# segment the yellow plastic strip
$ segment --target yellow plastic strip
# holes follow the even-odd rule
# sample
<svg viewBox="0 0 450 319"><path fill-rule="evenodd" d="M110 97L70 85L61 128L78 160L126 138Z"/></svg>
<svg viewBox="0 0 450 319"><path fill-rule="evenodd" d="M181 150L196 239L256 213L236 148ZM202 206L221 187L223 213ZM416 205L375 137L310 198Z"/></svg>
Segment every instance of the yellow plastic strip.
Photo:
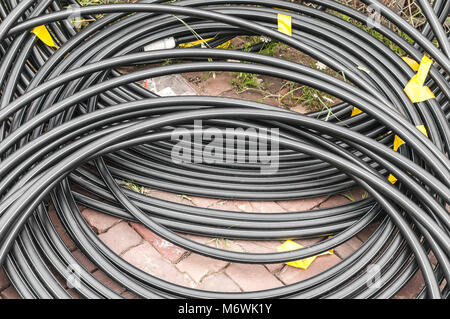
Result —
<svg viewBox="0 0 450 319"><path fill-rule="evenodd" d="M393 150L396 151L397 151L399 147L405 143L401 138L396 135L394 139L394 143ZM428 133L426 128L425 125L419 125L415 127L421 132L428 138ZM389 181L393 184L395 184L397 181L398 180L394 175L390 174L388 178Z"/></svg>
<svg viewBox="0 0 450 319"><path fill-rule="evenodd" d="M231 40L229 41L228 41L216 47L216 48L221 49L227 49L229 48L231 44Z"/></svg>
<svg viewBox="0 0 450 319"><path fill-rule="evenodd" d="M278 14L278 31L287 35L292 36L292 20L291 16L282 14Z"/></svg>
<svg viewBox="0 0 450 319"><path fill-rule="evenodd" d="M390 174L388 178L389 181L393 184L395 184L397 182L397 178L391 174Z"/></svg>
<svg viewBox="0 0 450 319"><path fill-rule="evenodd" d="M395 135L394 142L393 150L396 151L398 151L399 147L403 145L404 144L406 143L397 135Z"/></svg>
<svg viewBox="0 0 450 319"><path fill-rule="evenodd" d="M354 107L352 112L351 117L353 117L359 114L363 113L363 111L355 107Z"/></svg>
<svg viewBox="0 0 450 319"><path fill-rule="evenodd" d="M209 39L199 40L187 43L179 44L179 47L183 48L187 48L195 46L201 44L205 44L210 41L215 39L213 38L207 38ZM223 49L228 49L231 43L231 41L228 41L224 43L216 47L216 48Z"/></svg>
<svg viewBox="0 0 450 319"><path fill-rule="evenodd" d="M45 25L43 25L41 26L35 27L35 28L31 30L31 33L35 34L41 41L47 45L47 46L52 47L59 49L59 46L56 45L48 30Z"/></svg>
<svg viewBox="0 0 450 319"><path fill-rule="evenodd" d="M417 72L418 71L420 67L419 63L412 59L408 57L402 57L402 58L413 70Z"/></svg>
<svg viewBox="0 0 450 319"><path fill-rule="evenodd" d="M435 98L433 92L426 86L424 84L433 63L433 61L426 56L424 56L421 62L417 73L409 82L406 86L404 90L412 102L415 103L423 102L430 99Z"/></svg>
<svg viewBox="0 0 450 319"><path fill-rule="evenodd" d="M316 256L313 256L299 260L291 262L286 262L286 264L294 267L306 270L314 261L318 256L325 255L329 255L333 254L333 250L329 251L328 251ZM276 248L279 252L283 252L297 250L303 248L303 246L293 241L289 240L288 240Z"/></svg>
<svg viewBox="0 0 450 319"><path fill-rule="evenodd" d="M207 39L199 40L187 43L179 44L179 47L186 48L192 47L201 44L205 44L210 41L214 39L213 38L209 38Z"/></svg>
<svg viewBox="0 0 450 319"><path fill-rule="evenodd" d="M428 139L428 136L429 138L428 133L425 126L424 125L421 125L417 126L417 129L423 133Z"/></svg>

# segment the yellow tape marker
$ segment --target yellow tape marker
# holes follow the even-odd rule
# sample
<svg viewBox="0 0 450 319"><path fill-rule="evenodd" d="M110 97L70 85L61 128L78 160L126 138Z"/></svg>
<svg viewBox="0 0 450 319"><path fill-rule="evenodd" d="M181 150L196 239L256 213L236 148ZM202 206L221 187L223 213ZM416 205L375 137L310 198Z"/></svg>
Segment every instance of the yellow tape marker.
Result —
<svg viewBox="0 0 450 319"><path fill-rule="evenodd" d="M435 98L433 92L426 86L424 84L433 63L433 61L426 56L424 56L419 66L418 72L410 81L406 86L404 90L412 102L415 103L423 102L429 99Z"/></svg>
<svg viewBox="0 0 450 319"><path fill-rule="evenodd" d="M278 14L278 31L287 35L292 36L292 20L291 16L282 14Z"/></svg>
<svg viewBox="0 0 450 319"><path fill-rule="evenodd" d="M195 46L201 44L208 44L206 43L210 41L215 39L213 38L209 38L207 39L199 40L187 43L179 44L179 47L183 48L187 48ZM224 43L216 47L216 48L223 49L228 49L231 43L231 41L228 41Z"/></svg>
<svg viewBox="0 0 450 319"><path fill-rule="evenodd" d="M397 151L399 147L405 143L401 138L396 135L394 139L394 143L393 150L396 151ZM428 138L429 137L425 125L419 125L415 127L421 132ZM398 179L394 176L391 173L388 178L389 181L393 184L395 184L396 183Z"/></svg>
<svg viewBox="0 0 450 319"><path fill-rule="evenodd" d="M299 260L291 262L286 262L286 264L294 267L306 270L313 262L318 256L325 255L329 255L333 254L333 251L328 251L316 256L313 256ZM283 252L297 250L303 248L303 246L297 243L290 240L288 240L276 248L279 252Z"/></svg>
<svg viewBox="0 0 450 319"><path fill-rule="evenodd" d="M399 137L400 136L395 135L394 142L393 150L396 151L398 150L400 146L401 146L406 143ZM420 131L428 138L428 133L424 125L419 125L415 127Z"/></svg>
<svg viewBox="0 0 450 319"><path fill-rule="evenodd" d="M363 111L355 107L354 107L352 112L351 117L353 117L359 114L363 113Z"/></svg>
<svg viewBox="0 0 450 319"><path fill-rule="evenodd" d="M59 46L56 45L48 30L45 25L40 26L36 27L35 28L31 30L31 33L35 34L40 40L48 46L51 47L55 47L53 48L59 49Z"/></svg>
<svg viewBox="0 0 450 319"><path fill-rule="evenodd" d="M215 38L207 38L209 39L204 39L191 42L187 43L179 44L179 47L186 48L192 47L201 44L205 44L210 41L214 39Z"/></svg>
<svg viewBox="0 0 450 319"><path fill-rule="evenodd" d="M406 143L397 135L395 135L394 142L393 150L396 151L398 151L399 147L403 145L404 144Z"/></svg>
<svg viewBox="0 0 450 319"><path fill-rule="evenodd" d="M397 178L391 174L390 174L388 178L389 181L393 184L395 184L397 182Z"/></svg>
<svg viewBox="0 0 450 319"><path fill-rule="evenodd" d="M417 129L423 133L428 139L428 136L429 138L428 133L424 125L420 125L416 127L418 128Z"/></svg>
<svg viewBox="0 0 450 319"><path fill-rule="evenodd" d="M420 67L419 63L412 59L408 57L402 57L402 58L413 70L417 72L418 71Z"/></svg>

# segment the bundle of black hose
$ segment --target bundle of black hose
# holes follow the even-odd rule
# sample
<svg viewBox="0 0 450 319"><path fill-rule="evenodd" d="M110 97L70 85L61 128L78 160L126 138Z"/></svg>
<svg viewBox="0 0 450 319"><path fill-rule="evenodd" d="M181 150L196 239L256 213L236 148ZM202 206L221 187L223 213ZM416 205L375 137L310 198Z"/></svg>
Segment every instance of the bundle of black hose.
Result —
<svg viewBox="0 0 450 319"><path fill-rule="evenodd" d="M0 261L22 298L70 298L53 273L70 282L72 267L78 268L80 280L74 289L85 298L121 298L87 271L82 270L53 227L44 204L48 194L70 237L96 266L136 295L147 298L197 297L202 298L392 298L419 270L426 286L417 298L448 298L450 222L445 204L450 204L450 163L447 156L450 146L450 99L448 39L442 30L450 1L436 1L432 9L427 1L418 1L428 21L421 33L377 1L363 1L379 9L380 13L412 38L413 45L382 24L369 24L418 63L426 52L435 61L426 84L437 98L413 104L402 90L415 73L388 45L338 15L344 15L366 25L369 17L338 2L328 0L312 1L317 7L276 0L188 0L160 6L161 1L141 1L136 4L99 6L78 8L76 14L84 17L107 14L76 33L70 24L75 12L63 9L59 1L4 1L0 6L0 163ZM230 261L248 263L278 263L320 254L349 240L374 220L382 221L373 235L355 252L334 267L299 283L266 291L227 294L185 288L157 278L134 267L109 250L91 230L77 208L77 203L129 220L138 221L172 243L204 255ZM160 97L136 84L140 80L164 75L211 71L242 72L273 76L319 89L344 101L326 110L301 115L260 103L216 97ZM279 129L279 169L270 175L261 174L259 166L251 163L181 163L173 161L171 132L178 128L193 134L200 119L207 128ZM120 187L116 180L131 178L139 184L184 194L235 199L268 200L298 199L341 192L360 184L372 197L338 207L308 212L271 214L239 213L181 205L145 196ZM297 251L267 254L244 254L200 245L174 233L178 231L206 236L266 240L334 235L331 239ZM262 44L243 51L221 50L214 47L240 35L259 35L302 51L343 75L344 80L293 62L257 54ZM141 53L143 47L173 37L175 44L213 38L207 47L176 49L172 45ZM29 31L43 24L61 48L51 48ZM379 267L380 286L368 286L364 270L373 263ZM279 14L291 16L292 36L277 31ZM148 65L152 68L121 75L116 67ZM235 131L229 138L254 137L250 131ZM391 148L397 135L404 143L396 152ZM394 186L386 179L389 173L399 180ZM433 265L427 256L433 252L439 264ZM183 62L171 65L155 65L168 60ZM354 106L363 112L351 117ZM439 49L431 43L434 36L439 41ZM425 126L428 138L416 127ZM194 149L205 142L193 141Z"/></svg>

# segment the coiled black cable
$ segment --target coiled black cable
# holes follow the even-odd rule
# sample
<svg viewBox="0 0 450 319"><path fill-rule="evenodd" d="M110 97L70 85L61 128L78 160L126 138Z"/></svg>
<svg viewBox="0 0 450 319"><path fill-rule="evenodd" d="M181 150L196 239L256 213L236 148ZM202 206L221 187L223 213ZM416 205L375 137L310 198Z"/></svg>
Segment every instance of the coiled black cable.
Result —
<svg viewBox="0 0 450 319"><path fill-rule="evenodd" d="M418 271L422 272L426 286L418 298L447 298L450 275L450 220L446 206L450 201L449 123L450 107L448 36L443 32L442 23L449 12L448 2L436 2L433 10L427 1L418 1L428 21L421 33L377 1L362 1L378 8L381 14L408 35L414 43L409 42L382 24L372 27L419 62L426 51L435 61L427 84L437 97L414 105L402 90L415 73L399 56L370 34L339 16L344 15L365 24L368 17L335 1L311 1L316 7L283 1L253 0L190 0L164 4L154 4L163 1L141 1L137 4L99 6L76 8L79 15L108 14L76 33L68 20L74 12L62 9L68 4L76 5L75 1L7 1L0 5L0 85L2 90L0 109L0 261L18 292L23 298L70 298L51 270L68 279L67 268L77 263L52 226L45 203L48 195L66 229L78 246L99 268L133 293L146 298L272 298L390 298ZM337 265L314 277L292 285L266 291L235 294L200 291L175 285L145 273L119 258L99 240L81 216L77 203L129 220L140 222L168 241L200 254L229 261L251 263L279 263L316 255L339 245L351 238L376 219L382 221L376 231L357 251ZM148 78L196 71L220 71L254 73L273 76L319 89L344 101L330 109L303 115L263 104L220 97L180 97L162 98L134 83ZM279 170L270 176L260 174L256 165L187 165L174 163L171 158L171 133L176 127L192 131L194 120L202 120L206 127L280 128ZM191 207L141 195L119 186L117 180L130 179L142 185L185 194L218 198L270 200L300 199L345 191L359 185L371 194L370 198L339 207L309 212L269 214L239 213ZM241 35L263 35L307 54L346 76L345 81L299 64L250 52L195 47L146 52L141 49L148 44L171 36L179 43L214 37L211 47ZM297 251L267 254L245 254L204 246L179 235L175 232L251 240L268 240L334 235L329 239ZM87 298L121 298L82 268L77 293ZM39 25L48 25L60 49L49 48L28 31ZM363 271L371 262L380 265L382 284L379 288L368 287ZM293 35L289 36L276 31L277 13L292 15ZM119 66L153 65L148 69L122 75L116 70ZM397 153L392 150L395 134L407 143ZM386 180L391 173L399 180L395 187ZM166 60L184 62L165 66L155 64ZM427 127L428 139L415 127L419 125ZM351 118L353 107L361 109L363 114ZM433 265L427 256L432 251L439 264ZM438 40L439 48L432 44L433 35ZM250 132L234 136L251 138Z"/></svg>

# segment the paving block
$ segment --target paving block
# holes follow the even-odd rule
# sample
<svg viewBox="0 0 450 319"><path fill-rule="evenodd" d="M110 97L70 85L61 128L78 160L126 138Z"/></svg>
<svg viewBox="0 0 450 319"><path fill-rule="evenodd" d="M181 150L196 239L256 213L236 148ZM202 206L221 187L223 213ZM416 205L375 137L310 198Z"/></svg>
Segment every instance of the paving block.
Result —
<svg viewBox="0 0 450 319"><path fill-rule="evenodd" d="M125 298L126 299L141 299L138 296L129 291L126 291L122 293L121 296Z"/></svg>
<svg viewBox="0 0 450 319"><path fill-rule="evenodd" d="M200 207L207 208L214 205L215 204L220 201L220 199L206 198L205 197L189 196L189 197L194 205Z"/></svg>
<svg viewBox="0 0 450 319"><path fill-rule="evenodd" d="M126 289L123 287L118 283L112 279L106 274L102 271L100 270L98 270L94 272L93 275L95 277L99 280L109 288L116 293L119 294L123 293Z"/></svg>
<svg viewBox="0 0 450 319"><path fill-rule="evenodd" d="M372 235L375 230L379 227L380 223L378 221L369 225L363 230L359 233L358 232L357 236L362 242L368 241L366 240Z"/></svg>
<svg viewBox="0 0 450 319"><path fill-rule="evenodd" d="M285 212L285 210L279 205L276 202L252 201L250 203L253 209L253 212L260 213L276 213Z"/></svg>
<svg viewBox="0 0 450 319"><path fill-rule="evenodd" d="M76 291L72 289L68 289L67 291L71 296L74 299L83 299L83 297L76 292Z"/></svg>
<svg viewBox="0 0 450 319"><path fill-rule="evenodd" d="M276 203L281 206L285 211L292 212L299 212L308 211L318 206L326 200L328 199L328 196L324 196L320 197L312 198L298 200L280 201Z"/></svg>
<svg viewBox="0 0 450 319"><path fill-rule="evenodd" d="M244 201L236 200L235 199L234 204L240 211L245 212L254 212L254 209L251 204L250 201Z"/></svg>
<svg viewBox="0 0 450 319"><path fill-rule="evenodd" d="M354 237L342 244L334 248L334 253L343 259L348 257L349 256L363 244L363 243L359 238L355 237Z"/></svg>
<svg viewBox="0 0 450 319"><path fill-rule="evenodd" d="M1 291L11 285L8 278L3 268L1 266L0 269L0 291Z"/></svg>
<svg viewBox="0 0 450 319"><path fill-rule="evenodd" d="M202 280L201 284L197 288L197 289L209 291L222 292L241 292L240 288L226 275L221 272L208 276Z"/></svg>
<svg viewBox="0 0 450 319"><path fill-rule="evenodd" d="M97 266L92 263L79 249L76 250L72 252L73 255L81 264L88 272L92 272L96 270L97 270Z"/></svg>
<svg viewBox="0 0 450 319"><path fill-rule="evenodd" d="M209 208L218 210L229 211L242 211L236 205L234 201L225 200L221 200L215 203L211 206Z"/></svg>
<svg viewBox="0 0 450 319"><path fill-rule="evenodd" d="M142 244L127 251L122 257L131 264L148 273L164 280L188 287L192 287L192 281L191 281L175 268L175 266L163 258L159 252L150 244L145 241Z"/></svg>
<svg viewBox="0 0 450 319"><path fill-rule="evenodd" d="M225 268L229 264L228 262L203 256L198 254L192 253L192 254L180 261L176 266L180 271L189 275L196 283L200 283L201 280L206 276L217 272Z"/></svg>
<svg viewBox="0 0 450 319"><path fill-rule="evenodd" d="M121 222L111 228L105 233L99 235L99 238L111 249L119 255L131 248L140 244L142 239L139 235L127 222Z"/></svg>
<svg viewBox="0 0 450 319"><path fill-rule="evenodd" d="M178 262L187 252L186 250L173 244L157 235L141 224L135 223L131 223L132 226L137 232L141 236L148 242L152 244L155 249L165 258L171 262L174 263Z"/></svg>
<svg viewBox="0 0 450 319"><path fill-rule="evenodd" d="M191 206L195 205L187 198L191 198L189 196L185 197L186 196L181 196L184 194L179 194L171 193L164 191L153 189L148 189L148 192L149 196L157 198L164 200Z"/></svg>
<svg viewBox="0 0 450 319"><path fill-rule="evenodd" d="M415 274L408 282L394 297L394 299L415 299L418 294L422 289L424 286L424 280L422 275L420 271L417 271Z"/></svg>
<svg viewBox="0 0 450 319"><path fill-rule="evenodd" d="M254 254L269 253L277 253L277 247L283 243L280 241L245 241L241 240L236 242L238 245L242 247L244 251L250 253ZM283 267L285 263L279 263L275 264L267 264L263 265L271 272L274 273L280 271Z"/></svg>
<svg viewBox="0 0 450 319"><path fill-rule="evenodd" d="M82 214L91 227L96 231L96 233L100 234L105 232L113 226L117 224L122 220L106 214L104 214L99 212L91 209L86 209L82 211Z"/></svg>
<svg viewBox="0 0 450 319"><path fill-rule="evenodd" d="M1 292L0 291L0 296L5 299L21 299L20 295L18 293L15 288L11 285L6 289Z"/></svg>
<svg viewBox="0 0 450 319"><path fill-rule="evenodd" d="M322 202L319 206L320 209L336 207L337 206L341 206L350 203L351 201L345 197L341 195L332 195L334 196L330 196L326 201Z"/></svg>
<svg viewBox="0 0 450 319"><path fill-rule="evenodd" d="M77 247L75 243L66 231L55 211L53 207L50 207L48 210L49 217L54 227L64 243L70 251L74 251Z"/></svg>
<svg viewBox="0 0 450 319"><path fill-rule="evenodd" d="M290 266L284 268L276 275L283 283L288 284L292 284L306 279L314 276L326 270L339 263L341 260L338 256L334 255L325 255L317 257L307 270L297 268Z"/></svg>
<svg viewBox="0 0 450 319"><path fill-rule="evenodd" d="M232 264L225 269L225 273L244 291L253 291L264 290L279 287L283 285L279 280L262 265L236 264Z"/></svg>

